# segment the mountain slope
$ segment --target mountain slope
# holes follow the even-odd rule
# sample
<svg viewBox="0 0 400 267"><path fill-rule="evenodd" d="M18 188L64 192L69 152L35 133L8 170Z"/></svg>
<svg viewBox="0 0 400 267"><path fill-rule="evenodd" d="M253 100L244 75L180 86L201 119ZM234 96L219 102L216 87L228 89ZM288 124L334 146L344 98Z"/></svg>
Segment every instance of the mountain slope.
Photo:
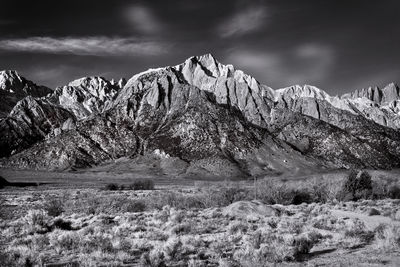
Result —
<svg viewBox="0 0 400 267"><path fill-rule="evenodd" d="M85 119L96 114L103 112L107 106L114 100L124 81L120 81L119 84L113 84L101 77L86 77L74 81L65 86L57 88L45 97L37 98L30 96L24 98L16 103L6 118L0 119L0 132L3 136L0 142L0 156L6 156L21 151L46 138L50 138L59 134L63 131L74 129L76 121ZM21 81L25 79L20 77Z"/></svg>
<svg viewBox="0 0 400 267"><path fill-rule="evenodd" d="M3 166L48 169L63 169L71 167L87 167L111 161L121 157L139 157L161 153L167 158L175 158L185 164L185 173L216 174L234 176L272 174L310 170L318 168L341 168L358 167L383 168L400 167L400 131L386 127L366 118L349 104L348 100L330 96L318 88L310 86L296 86L275 91L230 65L223 65L209 55L190 58L180 65L150 70L133 76L122 89L109 88L114 84L98 79L83 79L72 82L69 86L63 87L44 100L50 106L59 110L49 128L46 141L35 140L25 147L33 146L2 161ZM70 122L64 131L48 135L64 125L66 121ZM1 126L2 131L11 132L19 126L18 122L12 127L6 128ZM97 101L95 105L90 105L92 97ZM16 107L14 114L23 107ZM22 131L18 136L25 136ZM38 117L50 116L45 114Z"/></svg>
<svg viewBox="0 0 400 267"><path fill-rule="evenodd" d="M15 71L6 70L4 71L0 71L0 118L6 117L18 101L28 96L37 97L42 97L47 95L53 92L52 90L44 86L39 86L21 76Z"/></svg>

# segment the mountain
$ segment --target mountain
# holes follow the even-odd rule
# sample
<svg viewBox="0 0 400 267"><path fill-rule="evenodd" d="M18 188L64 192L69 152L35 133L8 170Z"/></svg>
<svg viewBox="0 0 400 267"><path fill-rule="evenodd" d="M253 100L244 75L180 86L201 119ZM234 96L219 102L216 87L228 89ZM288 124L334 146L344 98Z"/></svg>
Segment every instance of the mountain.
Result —
<svg viewBox="0 0 400 267"><path fill-rule="evenodd" d="M388 89L386 94L366 110L372 99L357 95L333 97L313 86L294 86L277 90L261 84L257 80L232 66L219 63L211 54L191 57L179 65L149 70L135 75L122 86L98 77L90 77L77 80L64 87L57 88L52 95L40 99L28 97L18 103L8 117L0 122L0 132L6 137L0 145L3 158L1 165L8 167L48 169L67 169L73 167L87 167L114 162L118 158L129 158L133 161L149 157L158 161L167 169L173 166L182 166L179 175L217 175L233 177L238 176L304 172L320 169L348 168L353 167L386 168L400 167L400 134L396 120L398 106L395 94ZM379 111L383 112L391 105L392 124L378 120Z"/></svg>
<svg viewBox="0 0 400 267"><path fill-rule="evenodd" d="M400 102L400 98L398 86L392 83L387 86L382 90L377 87L373 88L358 90L352 93L346 94L340 97L336 96L332 97L325 92L313 86L308 85L298 86L298 85L276 90L275 98L280 104L298 112L323 120L340 127L340 123L327 118L325 114L321 114L318 109L319 107L317 102L322 102L327 103L336 109L346 111L358 116L361 116L366 119L371 120L381 125L395 129L400 129L400 110L399 106Z"/></svg>
<svg viewBox="0 0 400 267"><path fill-rule="evenodd" d="M56 88L55 92L51 96L48 100L70 111L78 120L83 119L93 114L101 113L112 102L123 85L123 79L118 84L110 82L102 77L83 77L85 78L78 79L71 82L66 86Z"/></svg>
<svg viewBox="0 0 400 267"><path fill-rule="evenodd" d="M24 149L42 140L50 138L59 134L63 131L74 129L77 121L86 119L91 116L101 113L115 98L117 93L121 88L123 81L122 79L118 84L114 84L101 77L87 77L70 82L67 86L58 87L45 97L39 98L28 96L19 101L10 112L7 117L0 120L0 131L2 135L0 142L0 156L8 156Z"/></svg>
<svg viewBox="0 0 400 267"><path fill-rule="evenodd" d="M0 71L0 118L6 117L13 107L17 102L25 97L29 96L36 97L42 97L52 93L52 90L44 86L39 86L32 82L22 77L15 71L9 70Z"/></svg>

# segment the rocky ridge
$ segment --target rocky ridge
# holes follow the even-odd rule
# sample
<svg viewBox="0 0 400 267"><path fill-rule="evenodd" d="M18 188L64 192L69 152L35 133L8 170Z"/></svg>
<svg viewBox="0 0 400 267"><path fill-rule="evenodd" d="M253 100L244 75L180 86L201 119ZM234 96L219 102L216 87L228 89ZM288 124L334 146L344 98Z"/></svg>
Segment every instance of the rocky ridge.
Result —
<svg viewBox="0 0 400 267"><path fill-rule="evenodd" d="M48 139L58 135L64 131L75 129L77 121L86 119L104 111L107 106L114 100L124 81L122 79L117 83L113 84L102 77L86 77L71 82L66 86L59 87L46 96L40 98L28 96L19 101L13 108L6 117L0 120L0 129L3 134L0 144L0 156L7 156L19 152L32 145L47 138Z"/></svg>
<svg viewBox="0 0 400 267"><path fill-rule="evenodd" d="M39 86L32 82L19 75L16 71L10 70L0 71L0 118L8 116L8 114L18 101L28 96L37 97L42 97L47 95L53 92L51 89L44 86Z"/></svg>
<svg viewBox="0 0 400 267"><path fill-rule="evenodd" d="M41 109L33 115L16 115L23 107L15 107L8 119L1 121L1 132L15 132L25 119L15 119L27 117L36 118L50 116L45 112L53 108L57 110L45 130L40 128L39 138L26 143L27 128L18 132L18 137L10 137L7 143L17 140L14 150L26 142L24 148L31 147L4 160L3 165L23 168L60 169L92 166L122 157L139 157L158 152L185 162L186 172L228 173L232 176L255 175L298 171L315 168L343 168L354 167L385 168L398 167L400 156L400 134L395 123L395 112L398 107L395 93L387 93L368 109L364 107L372 100L365 97L353 96L333 97L313 86L297 86L276 90L261 84L255 79L230 65L223 65L209 54L197 57L192 57L177 66L153 69L135 75L120 89L115 82L108 82L99 78L84 78L57 89L53 95L44 99L25 100L37 102ZM393 123L386 122L368 114L386 110L386 105L392 109ZM3 147L4 151L12 152L11 148ZM31 125L43 125L39 121ZM14 119L16 125L9 126ZM37 142L46 138L46 142Z"/></svg>

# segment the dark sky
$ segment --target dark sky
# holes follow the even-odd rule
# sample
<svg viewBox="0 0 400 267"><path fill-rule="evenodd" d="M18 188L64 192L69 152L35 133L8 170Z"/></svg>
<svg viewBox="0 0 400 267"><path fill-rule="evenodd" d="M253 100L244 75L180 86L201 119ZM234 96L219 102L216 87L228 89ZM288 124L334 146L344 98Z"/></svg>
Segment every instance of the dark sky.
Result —
<svg viewBox="0 0 400 267"><path fill-rule="evenodd" d="M63 85L76 78L91 75L99 75L108 78L129 77L148 68L179 64L190 56L211 53L222 63L231 64L252 75L261 82L277 89L294 84L313 84L332 94L338 94L364 87L400 81L400 1L394 0L310 0L220 1L190 0L131 1L125 0L101 1L80 0L56 1L35 1L1 0L0 17L0 69L15 69L24 76L38 83L53 87Z"/></svg>

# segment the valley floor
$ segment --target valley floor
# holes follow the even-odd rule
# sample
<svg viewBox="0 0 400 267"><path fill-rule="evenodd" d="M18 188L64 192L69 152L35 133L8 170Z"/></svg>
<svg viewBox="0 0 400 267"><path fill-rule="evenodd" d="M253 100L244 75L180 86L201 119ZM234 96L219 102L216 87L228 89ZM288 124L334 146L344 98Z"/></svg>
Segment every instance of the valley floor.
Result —
<svg viewBox="0 0 400 267"><path fill-rule="evenodd" d="M179 186L180 180L174 185L162 179L155 181L156 190L105 190L102 179L95 187L94 180L84 181L87 177L81 175L82 183L71 184L71 174L60 173L57 178L39 180L40 172L35 172L33 176L38 178L37 182L51 183L34 187L6 187L0 190L0 266L382 266L400 266L400 200L361 200L357 202L339 202L332 200L325 203L315 203L295 205L267 204L262 199L254 200L254 195L248 195L252 188L250 182L227 182L221 183L185 181L185 186ZM23 182L29 172L20 172L20 178L10 179L7 175L12 171L2 170L2 176L13 182ZM117 176L113 182L128 184L129 179ZM247 196L236 197L244 192ZM262 194L260 186L258 196Z"/></svg>

